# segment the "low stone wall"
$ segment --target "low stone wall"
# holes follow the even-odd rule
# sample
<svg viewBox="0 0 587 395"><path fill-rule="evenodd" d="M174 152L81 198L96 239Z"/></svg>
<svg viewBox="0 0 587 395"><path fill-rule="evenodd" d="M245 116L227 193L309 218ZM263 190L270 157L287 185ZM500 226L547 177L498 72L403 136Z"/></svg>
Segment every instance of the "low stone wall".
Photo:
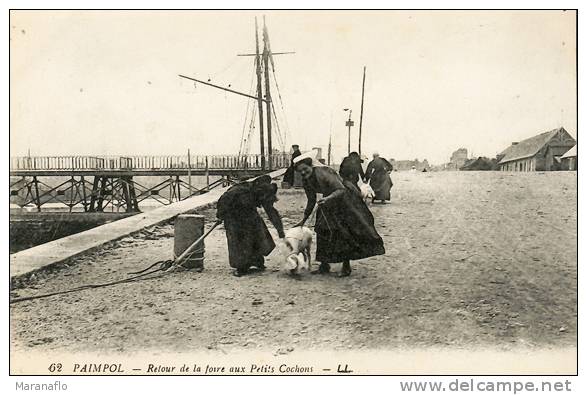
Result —
<svg viewBox="0 0 587 395"><path fill-rule="evenodd" d="M10 254L30 248L51 241L77 233L123 218L136 214L134 213L66 213L42 212L40 213L19 213L10 215L9 236L9 250Z"/></svg>

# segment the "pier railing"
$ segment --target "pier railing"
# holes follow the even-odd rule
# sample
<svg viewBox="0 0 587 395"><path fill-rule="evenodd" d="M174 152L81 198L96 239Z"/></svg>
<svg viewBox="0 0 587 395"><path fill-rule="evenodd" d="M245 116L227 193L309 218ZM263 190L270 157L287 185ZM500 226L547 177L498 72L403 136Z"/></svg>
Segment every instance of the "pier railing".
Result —
<svg viewBox="0 0 587 395"><path fill-rule="evenodd" d="M262 170L263 155L251 154L249 155L208 155L204 156L198 155L189 157L185 155L149 156L37 156L31 157L27 156L10 158L10 171L43 170L65 171L74 170L172 170L176 169L207 170ZM270 162L273 169L283 168L289 166L291 155L286 153L278 153L280 154L264 155L266 169Z"/></svg>

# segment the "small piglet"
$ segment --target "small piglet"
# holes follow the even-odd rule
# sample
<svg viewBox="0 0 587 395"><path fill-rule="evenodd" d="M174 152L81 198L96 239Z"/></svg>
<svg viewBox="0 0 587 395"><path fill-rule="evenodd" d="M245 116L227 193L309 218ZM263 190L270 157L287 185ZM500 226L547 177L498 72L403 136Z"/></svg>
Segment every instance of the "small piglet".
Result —
<svg viewBox="0 0 587 395"><path fill-rule="evenodd" d="M369 184L364 183L360 185L361 196L366 203L368 199L372 199L376 196L372 188Z"/></svg>
<svg viewBox="0 0 587 395"><path fill-rule="evenodd" d="M287 252L286 263L285 268L290 271L291 274L299 274L301 270L310 270L311 264L311 250L314 234L314 233L310 228L303 226L305 227L295 227L290 229L285 232L285 237L291 245L292 249Z"/></svg>

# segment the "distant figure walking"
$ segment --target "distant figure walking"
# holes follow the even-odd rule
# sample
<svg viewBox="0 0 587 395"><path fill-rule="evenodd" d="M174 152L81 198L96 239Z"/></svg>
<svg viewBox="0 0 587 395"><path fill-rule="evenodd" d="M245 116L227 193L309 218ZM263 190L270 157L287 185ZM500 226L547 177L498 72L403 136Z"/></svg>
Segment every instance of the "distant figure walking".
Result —
<svg viewBox="0 0 587 395"><path fill-rule="evenodd" d="M315 230L317 238L316 260L321 262L318 273L329 273L331 263L343 262L340 276L349 276L351 272L350 261L385 254L384 242L374 227L374 217L358 192L352 187L350 182L343 182L342 178L332 169L321 164L309 157L299 157L295 164L296 170L302 175L307 201L303 219L295 226L303 226L311 215L317 203ZM324 196L317 201L317 194Z"/></svg>
<svg viewBox="0 0 587 395"><path fill-rule="evenodd" d="M357 152L351 152L348 156L344 158L340 166L339 173L345 183L350 183L359 190L359 186L358 183L359 179L364 182L365 178L365 174L362 167L363 160L362 160Z"/></svg>
<svg viewBox="0 0 587 395"><path fill-rule="evenodd" d="M292 150L293 150L291 158L291 162L284 176L284 182L287 182L290 186L294 186L295 174L294 163L294 159L301 155L301 152L299 148L299 145L292 145Z"/></svg>
<svg viewBox="0 0 587 395"><path fill-rule="evenodd" d="M373 155L373 160L368 165L365 178L370 184L375 194L372 200L373 204L377 200L381 200L383 204L391 199L390 191L393 184L389 174L391 173L393 166L385 159L380 157L376 151Z"/></svg>
<svg viewBox="0 0 587 395"><path fill-rule="evenodd" d="M229 252L229 265L235 269L234 276L241 276L248 273L250 267L255 267L259 270L265 270L264 259L275 248L275 244L263 220L257 211L257 207L263 207L270 220L277 230L279 237L283 239L285 235L280 215L273 205L276 200L277 185L271 182L270 176L262 176L250 182L243 182L229 188L219 199L217 205L217 217L224 221ZM284 240L285 245L289 243Z"/></svg>

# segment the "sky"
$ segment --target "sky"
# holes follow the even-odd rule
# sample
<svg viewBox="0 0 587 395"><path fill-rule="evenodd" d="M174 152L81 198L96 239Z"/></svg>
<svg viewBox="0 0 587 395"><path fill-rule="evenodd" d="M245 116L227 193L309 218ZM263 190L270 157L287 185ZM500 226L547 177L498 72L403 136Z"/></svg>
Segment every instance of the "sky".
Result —
<svg viewBox="0 0 587 395"><path fill-rule="evenodd" d="M339 161L347 152L346 108L352 109L351 150L357 149L363 66L366 70L362 152L370 156L375 150L386 158L427 160L433 164L447 163L452 152L461 147L467 148L471 156L494 156L512 143L561 126L576 138L576 11L186 11L10 11L10 155L88 155L185 155L189 148L193 154L238 154L242 135L248 135L253 100L178 78L181 73L249 94L254 73L253 58L235 56L240 53L254 52L254 16L266 18L273 52L295 50L295 54L275 56L276 75L283 108L274 83L272 91L284 144L300 143L302 150L320 145L325 150L332 135L334 161ZM256 129L251 136L251 153L259 153L259 137ZM274 146L280 142L275 133Z"/></svg>

